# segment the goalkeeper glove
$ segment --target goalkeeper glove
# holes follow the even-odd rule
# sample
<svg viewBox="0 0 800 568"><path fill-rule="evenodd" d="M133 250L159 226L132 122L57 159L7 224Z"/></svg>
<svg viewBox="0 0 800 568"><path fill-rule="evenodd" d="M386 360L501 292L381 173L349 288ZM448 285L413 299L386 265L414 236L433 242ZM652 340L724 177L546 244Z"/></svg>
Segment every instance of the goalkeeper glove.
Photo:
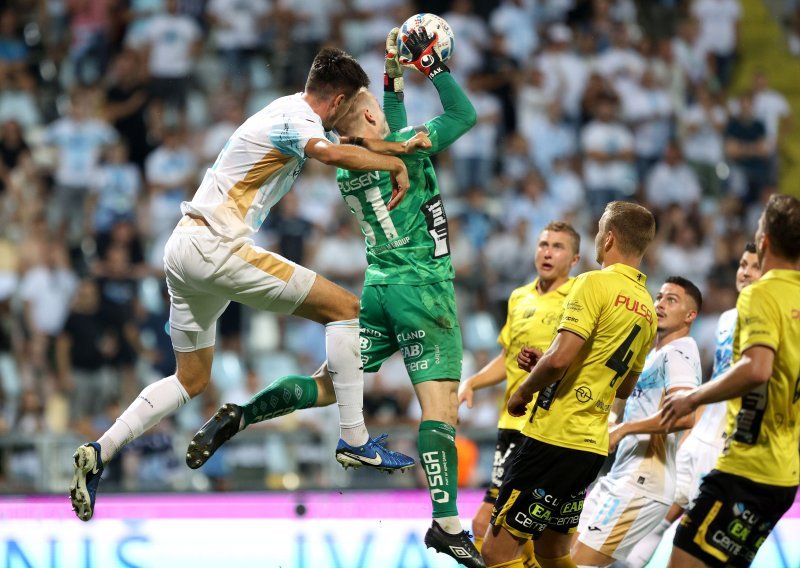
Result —
<svg viewBox="0 0 800 568"><path fill-rule="evenodd" d="M449 68L442 62L440 57L434 48L437 40L437 34L429 35L423 26L418 29L411 30L407 36L404 36L403 41L411 54L411 59L400 57L400 62L403 66L415 68L432 80L437 75L442 72L450 72Z"/></svg>
<svg viewBox="0 0 800 568"><path fill-rule="evenodd" d="M384 92L393 92L401 94L404 88L403 73L404 69L400 64L398 60L397 45L397 37L399 33L399 28L395 27L389 33L386 38L384 88Z"/></svg>

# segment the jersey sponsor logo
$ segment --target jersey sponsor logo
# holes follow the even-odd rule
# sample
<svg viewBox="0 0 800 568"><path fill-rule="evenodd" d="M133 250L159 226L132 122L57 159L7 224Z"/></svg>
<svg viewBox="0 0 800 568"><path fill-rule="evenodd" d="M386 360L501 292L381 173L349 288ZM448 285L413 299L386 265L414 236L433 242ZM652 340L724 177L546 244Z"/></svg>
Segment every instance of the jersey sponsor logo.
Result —
<svg viewBox="0 0 800 568"><path fill-rule="evenodd" d="M417 343L412 343L400 346L400 353L404 359L411 359L420 357L423 354L424 350L421 344Z"/></svg>
<svg viewBox="0 0 800 568"><path fill-rule="evenodd" d="M371 172L367 172L357 177L340 181L338 183L341 192L348 193L357 190L370 188L380 181L380 173L376 171Z"/></svg>
<svg viewBox="0 0 800 568"><path fill-rule="evenodd" d="M551 312L542 317L541 323L548 326L551 326L559 322L561 318L561 314L556 312Z"/></svg>
<svg viewBox="0 0 800 568"><path fill-rule="evenodd" d="M441 196L437 195L422 205L421 209L424 215L429 233L434 241L435 245L433 258L440 258L450 254L449 245L449 233L446 215L442 201Z"/></svg>
<svg viewBox="0 0 800 568"><path fill-rule="evenodd" d="M419 361L413 361L406 364L407 372L413 372L422 370L426 370L429 368L429 364L428 360L423 360Z"/></svg>
<svg viewBox="0 0 800 568"><path fill-rule="evenodd" d="M425 330L420 329L408 332L401 332L396 335L397 342L406 342L415 339L420 339L426 336Z"/></svg>
<svg viewBox="0 0 800 568"><path fill-rule="evenodd" d="M369 338L361 335L360 340L360 349L363 351L368 350L370 349L372 345L372 340Z"/></svg>
<svg viewBox="0 0 800 568"><path fill-rule="evenodd" d="M652 324L653 318L653 314L649 307L643 304L638 301L623 294L618 294L615 300L614 307L624 306L626 310L630 311L644 318L648 323Z"/></svg>
<svg viewBox="0 0 800 568"><path fill-rule="evenodd" d="M581 303L575 300L573 300L566 303L565 310L574 311L582 311L583 307Z"/></svg>
<svg viewBox="0 0 800 568"><path fill-rule="evenodd" d="M409 243L411 239L409 236L406 236L401 238L385 244L383 245L372 247L370 251L374 254L379 254L385 251L397 248L405 245Z"/></svg>
<svg viewBox="0 0 800 568"><path fill-rule="evenodd" d="M589 402L592 398L592 392L590 388L584 385L575 390L576 398L579 402L584 403Z"/></svg>

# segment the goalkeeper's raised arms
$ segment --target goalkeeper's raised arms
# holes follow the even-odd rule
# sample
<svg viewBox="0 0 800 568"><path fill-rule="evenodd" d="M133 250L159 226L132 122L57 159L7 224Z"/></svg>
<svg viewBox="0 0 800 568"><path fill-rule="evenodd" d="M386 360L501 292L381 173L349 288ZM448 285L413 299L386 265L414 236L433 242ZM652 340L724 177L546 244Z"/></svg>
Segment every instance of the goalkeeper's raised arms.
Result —
<svg viewBox="0 0 800 568"><path fill-rule="evenodd" d="M411 54L411 58L399 57L400 64L406 67L412 67L419 71L432 80L434 77L442 72L450 72L449 68L444 64L434 48L437 41L437 34L429 34L423 26L418 29L412 30L402 39Z"/></svg>

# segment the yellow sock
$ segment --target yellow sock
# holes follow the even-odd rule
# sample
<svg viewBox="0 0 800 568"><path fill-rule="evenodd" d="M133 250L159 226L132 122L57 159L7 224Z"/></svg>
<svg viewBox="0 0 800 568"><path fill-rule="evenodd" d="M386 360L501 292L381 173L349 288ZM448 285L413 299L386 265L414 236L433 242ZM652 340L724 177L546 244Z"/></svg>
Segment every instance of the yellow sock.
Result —
<svg viewBox="0 0 800 568"><path fill-rule="evenodd" d="M502 563L489 566L486 568L525 568L523 562L521 558L517 558L510 561Z"/></svg>
<svg viewBox="0 0 800 568"><path fill-rule="evenodd" d="M534 550L533 541L529 539L523 547L522 551L522 555L523 564L525 568L541 568L535 557Z"/></svg>
<svg viewBox="0 0 800 568"><path fill-rule="evenodd" d="M571 556L568 554L561 557L551 558L544 558L536 554L536 560L542 568L577 568L577 565L572 561Z"/></svg>
<svg viewBox="0 0 800 568"><path fill-rule="evenodd" d="M480 552L484 541L484 537L475 535L474 538L474 544L479 553Z"/></svg>

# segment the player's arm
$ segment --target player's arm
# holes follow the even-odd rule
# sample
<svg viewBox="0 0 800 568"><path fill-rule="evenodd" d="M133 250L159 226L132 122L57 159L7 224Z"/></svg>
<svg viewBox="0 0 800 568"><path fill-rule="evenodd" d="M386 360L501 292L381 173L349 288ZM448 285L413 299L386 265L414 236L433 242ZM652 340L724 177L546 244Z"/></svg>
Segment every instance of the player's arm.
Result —
<svg viewBox="0 0 800 568"><path fill-rule="evenodd" d="M525 414L527 405L532 401L533 395L562 378L571 364L577 357L586 340L575 332L565 329L560 329L549 349L536 364L531 372L525 380L511 396L508 403L508 411L513 416L521 416Z"/></svg>
<svg viewBox="0 0 800 568"><path fill-rule="evenodd" d="M466 401L468 408L472 408L474 391L501 383L506 379L505 358L506 352L504 348L502 353L498 355L475 374L462 381L458 390L458 400L460 404Z"/></svg>
<svg viewBox="0 0 800 568"><path fill-rule="evenodd" d="M343 136L340 140L340 144L350 144L363 147L372 152L380 154L396 156L401 155L407 155L419 150L425 150L430 149L432 145L430 140L425 132L418 132L411 138L404 141L391 141L379 139L356 137L349 137Z"/></svg>
<svg viewBox="0 0 800 568"><path fill-rule="evenodd" d="M393 185L392 198L387 207L390 211L402 200L409 188L409 180L406 166L398 157L380 155L358 146L346 144L334 144L325 139L319 138L311 138L304 147L305 154L325 164L353 171L389 171L391 176Z"/></svg>
<svg viewBox="0 0 800 568"><path fill-rule="evenodd" d="M663 405L659 411L643 419L626 422L622 422L609 430L609 452L614 451L621 440L628 435L643 434L667 434L673 432L691 428L694 424L694 415L691 413L675 421L669 425L662 424L661 420L663 411ZM684 387L668 389L667 396L691 390L690 388Z"/></svg>
<svg viewBox="0 0 800 568"><path fill-rule="evenodd" d="M422 73L431 80L438 92L444 112L427 123L433 145L429 153L434 154L445 149L477 123L477 114L471 102L450 73L448 68L440 59L433 47L436 41L436 35L413 30L405 40L405 44L411 53L411 60L398 59L401 65L413 68ZM385 108L388 122L390 112ZM388 98L385 94L384 98L385 104Z"/></svg>
<svg viewBox="0 0 800 568"><path fill-rule="evenodd" d="M731 368L718 378L705 384L698 388L668 396L665 400L661 419L666 425L670 425L682 417L693 412L700 406L741 397L769 380L772 375L775 352L770 347L755 345L744 352L739 360Z"/></svg>

